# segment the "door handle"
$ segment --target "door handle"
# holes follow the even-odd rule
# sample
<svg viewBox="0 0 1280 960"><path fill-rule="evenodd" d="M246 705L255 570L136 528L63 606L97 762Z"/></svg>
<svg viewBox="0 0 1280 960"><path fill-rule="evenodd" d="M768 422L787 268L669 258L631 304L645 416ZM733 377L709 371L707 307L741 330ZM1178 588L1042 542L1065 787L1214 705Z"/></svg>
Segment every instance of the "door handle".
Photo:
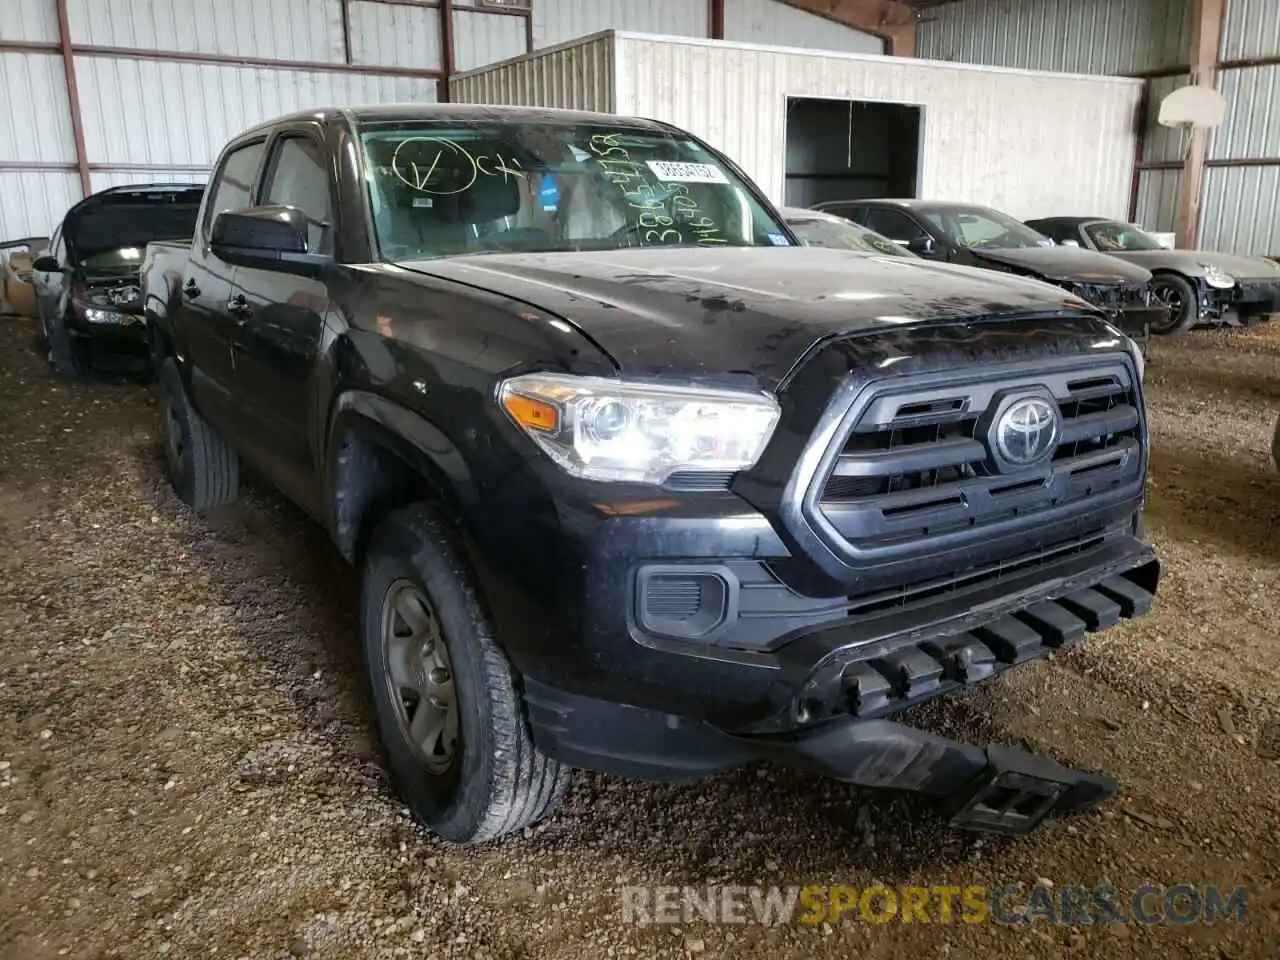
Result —
<svg viewBox="0 0 1280 960"><path fill-rule="evenodd" d="M200 294L200 289L193 279L189 279L182 288L182 293L189 299L196 299Z"/></svg>
<svg viewBox="0 0 1280 960"><path fill-rule="evenodd" d="M246 298L243 294L237 294L228 300L226 306L228 313L235 318L239 323L243 323L248 320L254 310Z"/></svg>

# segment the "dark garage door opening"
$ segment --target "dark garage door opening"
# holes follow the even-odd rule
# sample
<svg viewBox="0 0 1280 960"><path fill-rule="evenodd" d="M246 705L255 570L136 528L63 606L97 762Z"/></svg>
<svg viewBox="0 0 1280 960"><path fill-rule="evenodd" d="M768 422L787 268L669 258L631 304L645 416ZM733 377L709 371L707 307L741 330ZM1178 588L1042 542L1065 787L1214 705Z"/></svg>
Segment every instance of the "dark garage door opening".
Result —
<svg viewBox="0 0 1280 960"><path fill-rule="evenodd" d="M788 98L786 130L785 204L803 207L830 200L888 197L903 198L916 197L921 130L921 107L901 104L812 98Z"/></svg>

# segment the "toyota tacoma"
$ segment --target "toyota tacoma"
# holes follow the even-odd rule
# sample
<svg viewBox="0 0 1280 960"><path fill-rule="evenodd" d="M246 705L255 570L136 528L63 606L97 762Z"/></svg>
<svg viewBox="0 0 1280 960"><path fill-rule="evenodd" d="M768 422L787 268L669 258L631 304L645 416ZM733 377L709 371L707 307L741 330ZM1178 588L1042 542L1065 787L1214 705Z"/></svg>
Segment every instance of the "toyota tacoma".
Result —
<svg viewBox="0 0 1280 960"><path fill-rule="evenodd" d="M1139 350L1092 305L1038 281L908 258L802 246L776 210L730 160L688 133L656 121L531 108L434 105L321 110L283 118L240 134L221 152L190 242L149 244L142 274L168 472L181 498L198 510L235 499L243 462L321 522L361 577L360 642L381 741L396 789L421 823L454 843L476 842L518 830L550 812L572 767L661 780L689 780L760 760L798 766L856 784L916 791L936 799L956 827L1014 833L1111 795L1116 782L1008 747L966 745L893 721L899 710L969 687L1149 611L1159 564L1139 535L1148 452Z"/></svg>

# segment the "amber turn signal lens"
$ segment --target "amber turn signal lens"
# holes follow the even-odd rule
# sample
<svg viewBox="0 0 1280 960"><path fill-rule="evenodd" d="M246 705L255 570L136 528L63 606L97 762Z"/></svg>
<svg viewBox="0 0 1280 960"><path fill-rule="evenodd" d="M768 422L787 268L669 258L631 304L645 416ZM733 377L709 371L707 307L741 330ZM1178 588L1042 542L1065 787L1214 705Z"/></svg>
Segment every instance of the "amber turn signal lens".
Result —
<svg viewBox="0 0 1280 960"><path fill-rule="evenodd" d="M558 413L557 408L545 402L515 393L506 393L503 398L505 409L522 427L548 432L554 432L558 426Z"/></svg>

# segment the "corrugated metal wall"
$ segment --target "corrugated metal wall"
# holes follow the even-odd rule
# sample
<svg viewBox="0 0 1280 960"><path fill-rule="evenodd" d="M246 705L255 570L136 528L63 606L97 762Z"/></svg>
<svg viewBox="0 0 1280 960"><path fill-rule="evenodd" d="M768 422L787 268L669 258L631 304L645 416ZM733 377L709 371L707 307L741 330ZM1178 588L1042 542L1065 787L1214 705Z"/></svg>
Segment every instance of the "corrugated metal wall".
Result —
<svg viewBox="0 0 1280 960"><path fill-rule="evenodd" d="M885 53L885 41L881 38L855 30L831 20L772 0L727 0L725 8L725 40L824 49L855 53L881 54Z"/></svg>
<svg viewBox="0 0 1280 960"><path fill-rule="evenodd" d="M1128 74L1184 65L1191 45L1190 0L966 0L927 9L918 32L918 53L920 57L1021 68L1085 73Z"/></svg>
<svg viewBox="0 0 1280 960"><path fill-rule="evenodd" d="M610 29L707 38L710 34L710 10L708 0L534 0L532 24L535 48L545 48ZM739 0L725 0L730 6Z"/></svg>
<svg viewBox="0 0 1280 960"><path fill-rule="evenodd" d="M436 100L442 57L439 7L350 0L345 18L342 0L65 0L90 189L148 181L200 182L226 140L249 125L289 111L333 104ZM55 0L23 0L4 4L0 16L0 239L50 233L65 210L83 195ZM455 23L464 57L507 56L527 48L526 15L486 14L460 3ZM497 45L486 45L489 34L501 38Z"/></svg>
<svg viewBox="0 0 1280 960"><path fill-rule="evenodd" d="M1204 248L1270 255L1280 254L1280 4L1272 0L1229 0L1219 56L1223 62L1218 85L1228 105L1225 121L1211 136L1200 225L1200 243Z"/></svg>
<svg viewBox="0 0 1280 960"><path fill-rule="evenodd" d="M1226 61L1274 57L1280 49L1280 11L1275 0L1228 0L1221 44L1221 58Z"/></svg>
<svg viewBox="0 0 1280 960"><path fill-rule="evenodd" d="M1190 0L1004 0L964 0L927 11L918 36L921 56L985 63L1103 73L1165 73L1188 64L1191 56ZM1211 134L1199 229L1201 247L1266 254L1280 253L1280 225L1275 192L1280 181L1280 4L1275 0L1227 0L1220 50L1218 87L1229 105L1225 123ZM1140 170L1137 185L1137 219L1150 229L1173 230L1176 215L1180 170L1167 168L1181 161L1186 147L1182 132L1161 127L1156 120L1161 99L1190 80L1184 73L1151 79L1142 162L1157 168Z"/></svg>
<svg viewBox="0 0 1280 960"><path fill-rule="evenodd" d="M1140 74L1187 65L1191 43L1191 5L1189 0L1043 0L964 0L927 10L918 34L918 52L921 57L1035 69L1099 74ZM1150 229L1171 230L1177 203L1177 171L1149 170L1139 173L1137 219ZM1190 80L1184 75L1153 80L1142 158L1144 162L1171 162L1182 157L1181 133L1158 126L1156 118L1160 98ZM1059 213L1088 212L1074 206Z"/></svg>
<svg viewBox="0 0 1280 960"><path fill-rule="evenodd" d="M78 199L79 183L77 175L69 170L76 154L69 116L67 91L61 58L51 53L9 51L0 53L0 239L47 234L50 230L47 213L50 206ZM31 44L51 44L58 40L58 24L53 0L28 0L0 14L0 41Z"/></svg>
<svg viewBox="0 0 1280 960"><path fill-rule="evenodd" d="M451 85L452 98L463 103L497 103L610 112L615 109L615 61L613 33L602 33L582 41L561 45L455 78Z"/></svg>
<svg viewBox="0 0 1280 960"><path fill-rule="evenodd" d="M456 9L454 15L455 70L464 71L509 58L528 52L533 33L525 17L504 16L478 10Z"/></svg>

